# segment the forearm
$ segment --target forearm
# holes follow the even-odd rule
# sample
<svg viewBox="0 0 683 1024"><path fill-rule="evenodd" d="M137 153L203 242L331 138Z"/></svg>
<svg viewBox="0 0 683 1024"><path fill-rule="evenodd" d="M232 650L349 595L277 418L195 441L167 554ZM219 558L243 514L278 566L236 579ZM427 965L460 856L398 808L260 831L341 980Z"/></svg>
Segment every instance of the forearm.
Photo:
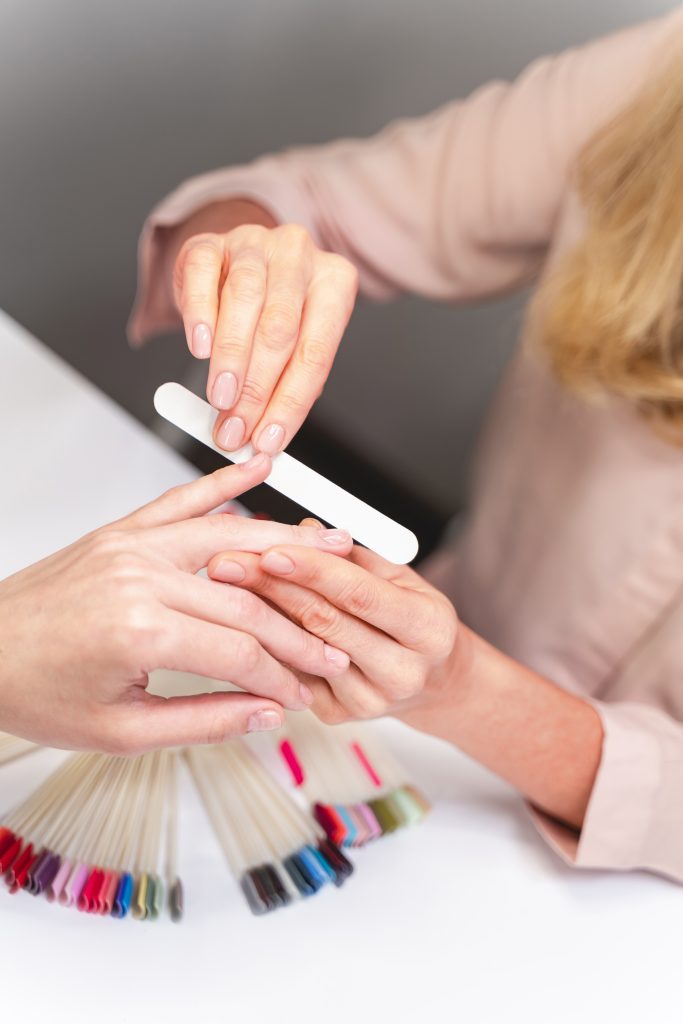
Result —
<svg viewBox="0 0 683 1024"><path fill-rule="evenodd" d="M563 690L543 677L501 653L461 625L457 650L439 690L440 695L431 702L400 716L408 724L453 743L470 756L513 785L533 803L551 815L577 828L582 825L601 756L603 733L600 717L589 703Z"/></svg>

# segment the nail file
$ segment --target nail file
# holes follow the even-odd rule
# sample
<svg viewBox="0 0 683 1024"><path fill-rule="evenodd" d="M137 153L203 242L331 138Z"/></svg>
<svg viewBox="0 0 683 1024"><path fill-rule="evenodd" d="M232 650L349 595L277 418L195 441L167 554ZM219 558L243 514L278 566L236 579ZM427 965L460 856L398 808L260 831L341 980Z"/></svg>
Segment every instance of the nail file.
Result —
<svg viewBox="0 0 683 1024"><path fill-rule="evenodd" d="M410 531L284 452L274 457L272 470L265 483L335 527L348 530L355 540L396 564L405 564L416 556L418 549L417 537ZM235 452L225 452L213 442L213 428L217 412L209 404L178 383L165 383L158 388L154 397L155 410L165 419L233 463L244 463L255 453L249 443Z"/></svg>

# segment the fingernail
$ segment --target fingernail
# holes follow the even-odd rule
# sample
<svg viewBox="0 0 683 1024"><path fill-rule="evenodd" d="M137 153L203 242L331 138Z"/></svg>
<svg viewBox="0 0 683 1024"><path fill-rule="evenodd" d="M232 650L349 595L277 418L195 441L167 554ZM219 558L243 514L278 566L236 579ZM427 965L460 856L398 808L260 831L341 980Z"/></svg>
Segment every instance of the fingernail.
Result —
<svg viewBox="0 0 683 1024"><path fill-rule="evenodd" d="M243 581L246 577L246 572L243 566L236 562L227 559L219 561L213 568L211 574L212 578L219 581L229 583L237 583Z"/></svg>
<svg viewBox="0 0 683 1024"><path fill-rule="evenodd" d="M195 326L192 333L192 349L193 355L197 358L204 359L209 357L211 353L212 337L210 328L205 323L200 323Z"/></svg>
<svg viewBox="0 0 683 1024"><path fill-rule="evenodd" d="M301 701L306 705L310 705L313 701L314 697L312 692L309 687L304 684L300 684L299 688Z"/></svg>
<svg viewBox="0 0 683 1024"><path fill-rule="evenodd" d="M252 714L248 719L247 728L247 732L271 731L280 728L282 724L282 719L279 713L273 710L262 710Z"/></svg>
<svg viewBox="0 0 683 1024"><path fill-rule="evenodd" d="M284 441L285 434L283 426L272 424L260 432L257 444L260 450L270 455L276 454L281 448Z"/></svg>
<svg viewBox="0 0 683 1024"><path fill-rule="evenodd" d="M258 453L244 462L239 464L241 468L249 471L266 468L267 465L270 465L270 457L263 453Z"/></svg>
<svg viewBox="0 0 683 1024"><path fill-rule="evenodd" d="M339 546L347 543L352 539L348 531L342 530L326 530L321 533L321 538L327 543L334 546Z"/></svg>
<svg viewBox="0 0 683 1024"><path fill-rule="evenodd" d="M236 403L238 385L236 376L230 372L221 372L217 376L214 381L211 392L211 403L215 408L224 410L232 407Z"/></svg>
<svg viewBox="0 0 683 1024"><path fill-rule="evenodd" d="M239 417L230 417L222 423L216 434L216 443L222 448L229 451L235 450L240 447L243 441L245 430L245 422Z"/></svg>
<svg viewBox="0 0 683 1024"><path fill-rule="evenodd" d="M349 666L350 660L348 654L338 649L327 644L323 645L325 659L335 666L345 668Z"/></svg>
<svg viewBox="0 0 683 1024"><path fill-rule="evenodd" d="M311 517L306 517L298 524L301 526L306 526L314 528L319 530L323 530L324 528L323 524L315 518Z"/></svg>
<svg viewBox="0 0 683 1024"><path fill-rule="evenodd" d="M293 572L295 568L294 562L286 555L276 552L271 551L262 558L261 565L266 569L276 574L289 574Z"/></svg>

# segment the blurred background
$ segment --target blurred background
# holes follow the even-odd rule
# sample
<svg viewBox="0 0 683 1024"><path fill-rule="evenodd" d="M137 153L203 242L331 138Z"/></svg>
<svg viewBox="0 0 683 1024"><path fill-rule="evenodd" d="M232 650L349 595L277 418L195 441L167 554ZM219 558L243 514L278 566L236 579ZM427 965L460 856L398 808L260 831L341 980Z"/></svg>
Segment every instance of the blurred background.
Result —
<svg viewBox="0 0 683 1024"><path fill-rule="evenodd" d="M0 11L0 305L143 422L157 429L151 399L158 382L183 378L201 391L203 383L179 335L156 340L138 353L128 350L124 329L135 291L137 234L150 207L187 176L291 145L373 133L392 118L422 114L494 77L514 77L531 59L678 6L661 0L426 0L198 0L190 4L145 0L106 3L81 0L2 0ZM472 447L487 404L514 343L524 305L522 296L482 308L452 309L407 297L386 307L359 304L326 391L293 451L371 499L381 491L383 508L407 519L430 538L462 504Z"/></svg>

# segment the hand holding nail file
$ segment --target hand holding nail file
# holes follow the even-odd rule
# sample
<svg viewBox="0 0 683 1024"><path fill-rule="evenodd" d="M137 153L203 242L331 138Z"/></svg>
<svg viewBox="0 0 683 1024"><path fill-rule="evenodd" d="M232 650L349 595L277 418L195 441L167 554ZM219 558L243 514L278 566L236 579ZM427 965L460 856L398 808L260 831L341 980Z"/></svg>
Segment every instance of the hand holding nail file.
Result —
<svg viewBox="0 0 683 1024"><path fill-rule="evenodd" d="M405 564L416 556L419 542L413 533L303 464L286 453L281 453L273 458L273 467L266 483L316 516L338 528L347 529L355 540L396 564ZM233 463L243 463L254 454L250 443L233 452L225 452L214 444L212 433L216 412L209 404L177 383L165 383L158 388L154 397L155 410L164 418Z"/></svg>

